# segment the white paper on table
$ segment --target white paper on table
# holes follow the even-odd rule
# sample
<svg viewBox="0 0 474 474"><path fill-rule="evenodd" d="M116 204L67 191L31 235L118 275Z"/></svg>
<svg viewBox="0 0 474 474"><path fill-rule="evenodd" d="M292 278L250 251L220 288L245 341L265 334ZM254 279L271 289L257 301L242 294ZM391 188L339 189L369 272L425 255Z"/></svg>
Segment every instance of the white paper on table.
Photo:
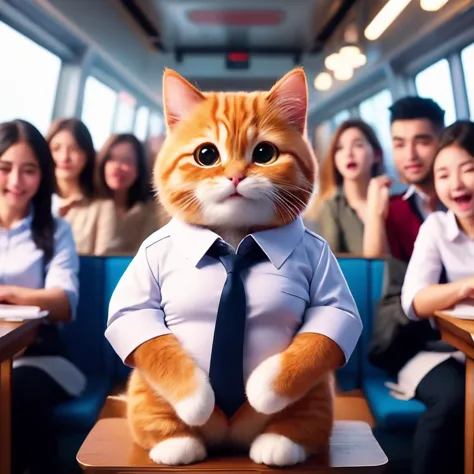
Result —
<svg viewBox="0 0 474 474"><path fill-rule="evenodd" d="M331 467L359 467L380 466L387 463L388 459L384 452L375 438L370 427L367 423L359 421L335 421L330 443L330 449Z"/></svg>
<svg viewBox="0 0 474 474"><path fill-rule="evenodd" d="M468 304L462 303L456 305L453 309L449 310L443 310L442 313L456 318L470 320L474 320L474 304Z"/></svg>
<svg viewBox="0 0 474 474"><path fill-rule="evenodd" d="M40 307L36 306L24 306L18 305L0 304L0 320L9 321L19 321L42 318L50 313L47 311L41 311Z"/></svg>

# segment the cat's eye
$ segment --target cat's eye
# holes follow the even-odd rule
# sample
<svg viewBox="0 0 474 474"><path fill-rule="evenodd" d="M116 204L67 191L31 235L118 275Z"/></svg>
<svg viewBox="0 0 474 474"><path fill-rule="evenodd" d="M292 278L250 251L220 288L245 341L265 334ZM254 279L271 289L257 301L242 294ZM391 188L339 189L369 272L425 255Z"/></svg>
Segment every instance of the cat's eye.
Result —
<svg viewBox="0 0 474 474"><path fill-rule="evenodd" d="M269 142L261 142L254 148L252 156L252 161L257 164L263 165L267 165L273 163L277 159L279 155L279 151L276 146Z"/></svg>
<svg viewBox="0 0 474 474"><path fill-rule="evenodd" d="M210 143L205 144L201 145L194 151L194 158L197 163L202 166L206 167L210 167L216 165L220 160L220 156L216 146Z"/></svg>

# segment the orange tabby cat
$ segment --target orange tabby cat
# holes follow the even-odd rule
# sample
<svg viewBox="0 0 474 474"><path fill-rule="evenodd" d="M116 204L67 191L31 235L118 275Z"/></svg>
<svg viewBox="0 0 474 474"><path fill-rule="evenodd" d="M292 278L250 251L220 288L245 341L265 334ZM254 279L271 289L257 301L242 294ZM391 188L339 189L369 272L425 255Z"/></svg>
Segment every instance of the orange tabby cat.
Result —
<svg viewBox="0 0 474 474"><path fill-rule="evenodd" d="M174 71L166 70L164 76L164 102L168 135L156 161L154 176L161 202L170 215L177 216L188 223L208 227L235 246L249 233L288 224L302 213L312 194L316 170L316 160L306 139L307 87L304 72L298 68L288 73L268 92L240 93L202 93ZM246 382L247 401L229 421L215 404L214 394L207 376L183 348L174 335L164 335L146 342L135 350L131 364L136 367L131 376L128 388L128 418L135 441L148 450L153 461L165 464L186 464L202 460L207 456L207 446L229 444L250 450L250 456L255 462L282 466L302 462L328 445L333 419L333 387L332 372L344 362L344 355L338 345L324 335L305 333L297 336L283 353L272 356L257 367ZM238 216L220 203L218 197L228 192L229 180L224 176L238 174L246 177L245 196L261 198L257 206L251 199L241 208ZM190 162L196 149L206 143L216 143L219 149L221 165L212 167L197 167ZM278 161L272 166L257 166L251 159L253 146L261 141L277 144L279 151Z"/></svg>

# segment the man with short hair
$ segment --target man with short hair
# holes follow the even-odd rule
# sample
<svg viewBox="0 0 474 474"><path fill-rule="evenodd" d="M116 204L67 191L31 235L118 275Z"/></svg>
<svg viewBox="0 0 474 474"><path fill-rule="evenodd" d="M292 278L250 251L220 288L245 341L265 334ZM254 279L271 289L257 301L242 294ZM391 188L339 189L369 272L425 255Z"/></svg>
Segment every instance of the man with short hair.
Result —
<svg viewBox="0 0 474 474"><path fill-rule="evenodd" d="M409 187L406 193L391 197L386 222L387 237L391 255L400 260L408 262L411 256L420 225L429 213L443 208L436 195L433 181L432 166L439 140L440 134L444 127L444 111L437 103L430 99L410 96L399 100L390 107L391 117L391 129L394 163L402 182L407 183Z"/></svg>
<svg viewBox="0 0 474 474"><path fill-rule="evenodd" d="M387 204L388 208L385 227L391 257L388 258L384 297L378 305L369 355L369 359L376 365L398 375L398 389L408 398L413 397L425 403L426 409L415 430L412 469L414 474L462 474L464 455L464 366L447 352L455 354L455 350L439 340L439 334L427 320L400 324L405 315L400 302L401 288L407 265L411 257L420 226L429 213L443 208L435 193L432 168L440 136L444 126L444 111L433 100L419 97L404 97L391 106L391 128L394 163L402 181L410 185L406 193L392 196ZM445 275L440 275L441 282Z"/></svg>

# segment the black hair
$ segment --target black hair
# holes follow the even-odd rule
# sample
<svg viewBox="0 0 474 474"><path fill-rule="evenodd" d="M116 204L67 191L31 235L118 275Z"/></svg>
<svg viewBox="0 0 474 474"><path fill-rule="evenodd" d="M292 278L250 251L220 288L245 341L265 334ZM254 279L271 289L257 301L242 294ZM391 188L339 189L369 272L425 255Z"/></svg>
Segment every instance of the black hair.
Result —
<svg viewBox="0 0 474 474"><path fill-rule="evenodd" d="M97 195L102 198L113 197L113 193L107 185L105 178L105 166L110 157L111 152L114 146L123 143L128 143L132 145L136 157L137 173L137 178L128 191L128 206L131 207L138 202L146 202L149 198L149 185L150 179L147 164L144 146L135 135L128 133L111 135L98 154L96 165L95 185Z"/></svg>
<svg viewBox="0 0 474 474"><path fill-rule="evenodd" d="M67 118L65 119L59 119L53 122L47 135L46 138L47 143L50 144L52 139L59 133L63 131L68 131L74 138L78 146L86 155L86 163L79 177L79 181L81 189L85 196L89 198L92 198L94 194L94 173L96 154L91 134L85 124L77 118Z"/></svg>
<svg viewBox="0 0 474 474"><path fill-rule="evenodd" d="M455 145L467 152L470 156L474 157L474 122L467 120L459 120L446 128L443 132L441 136L436 155L443 149L450 146Z"/></svg>
<svg viewBox="0 0 474 474"><path fill-rule="evenodd" d="M25 143L31 148L37 160L41 173L41 181L37 192L32 199L33 210L32 231L33 240L37 247L43 251L45 264L49 262L53 255L54 251L54 233L55 229L54 220L52 213L52 195L56 190L56 184L54 166L54 162L48 145L46 141L39 131L31 124L22 120L14 120L0 124L0 156L4 154L10 147L19 143Z"/></svg>
<svg viewBox="0 0 474 474"><path fill-rule="evenodd" d="M390 121L392 123L399 120L425 119L431 122L436 132L440 133L444 127L444 122L445 112L436 102L431 99L417 96L407 96L393 103L389 110L391 114Z"/></svg>

